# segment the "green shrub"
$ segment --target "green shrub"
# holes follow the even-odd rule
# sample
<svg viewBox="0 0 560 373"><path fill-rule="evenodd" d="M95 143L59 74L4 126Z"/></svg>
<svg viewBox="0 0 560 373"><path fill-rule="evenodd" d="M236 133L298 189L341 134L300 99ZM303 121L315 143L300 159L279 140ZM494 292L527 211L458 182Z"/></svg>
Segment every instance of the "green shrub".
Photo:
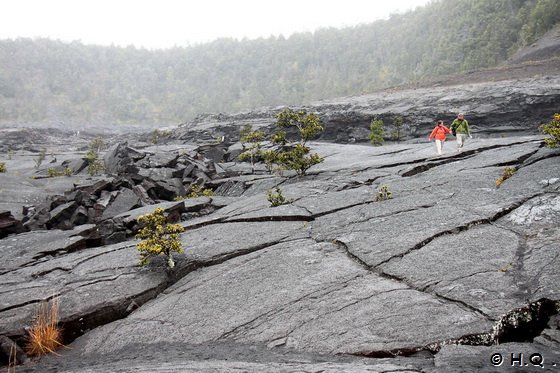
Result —
<svg viewBox="0 0 560 373"><path fill-rule="evenodd" d="M539 128L543 133L552 136L544 140L547 146L551 148L559 147L560 143L560 114L555 113L551 122L544 124L542 124Z"/></svg>
<svg viewBox="0 0 560 373"><path fill-rule="evenodd" d="M278 163L278 152L277 152L273 150L266 150L260 152L260 158L263 160L268 171L271 173L274 171L274 165Z"/></svg>
<svg viewBox="0 0 560 373"><path fill-rule="evenodd" d="M288 128L293 127L297 128L300 136L300 143L303 145L314 136L323 131L323 127L319 118L316 114L312 113L308 114L304 111L295 112L289 109L285 109L277 115L277 126L280 128Z"/></svg>
<svg viewBox="0 0 560 373"><path fill-rule="evenodd" d="M376 146L380 146L383 145L384 141L384 125L382 120L378 119L373 119L370 125L370 131L369 138L371 143Z"/></svg>
<svg viewBox="0 0 560 373"><path fill-rule="evenodd" d="M302 144L297 144L290 150L279 152L276 159L278 164L285 169L290 170L295 170L298 175L305 175L307 170L314 165L321 163L325 159L317 154L310 154L310 149L306 146Z"/></svg>
<svg viewBox="0 0 560 373"><path fill-rule="evenodd" d="M265 139L265 133L261 131L253 131L251 125L246 125L240 133L240 140L243 147L246 150L237 157L242 161L250 161L251 165L251 170L254 174L254 164L260 157L260 150L262 146L261 142Z"/></svg>
<svg viewBox="0 0 560 373"><path fill-rule="evenodd" d="M160 139L163 138L169 137L171 133L169 131L156 129L152 131L151 142L155 145L157 145L158 144Z"/></svg>
<svg viewBox="0 0 560 373"><path fill-rule="evenodd" d="M85 157L86 160L88 164L88 174L92 176L93 176L101 172L105 168L103 163L102 161L98 159L98 154L96 150L92 148L87 153Z"/></svg>
<svg viewBox="0 0 560 373"><path fill-rule="evenodd" d="M403 127L403 118L404 117L396 115L398 116L394 116L392 120L393 124L393 130L391 134L394 141L400 141L402 137Z"/></svg>
<svg viewBox="0 0 560 373"><path fill-rule="evenodd" d="M208 188L203 188L203 187L196 184L192 184L190 187L190 190L186 197L187 198L195 198L204 196L209 197L214 195L214 193L212 189Z"/></svg>
<svg viewBox="0 0 560 373"><path fill-rule="evenodd" d="M73 175L73 169L69 167L65 167L62 173L63 175L68 177Z"/></svg>
<svg viewBox="0 0 560 373"><path fill-rule="evenodd" d="M51 167L50 166L47 170L47 176L50 178L59 176L59 174L56 170L55 168Z"/></svg>
<svg viewBox="0 0 560 373"><path fill-rule="evenodd" d="M285 145L287 142L286 136L286 132L284 131L279 131L272 135L271 140L273 144L278 145Z"/></svg>
<svg viewBox="0 0 560 373"><path fill-rule="evenodd" d="M37 158L38 159L34 159L35 165L36 163L36 168L39 168L42 163L46 158L46 148L42 148Z"/></svg>
<svg viewBox="0 0 560 373"><path fill-rule="evenodd" d="M0 162L0 173L4 173L7 172L7 168L5 163L4 162Z"/></svg>
<svg viewBox="0 0 560 373"><path fill-rule="evenodd" d="M500 187L503 182L508 179L512 177L516 171L516 169L512 167L506 167L503 172L501 176L496 180L496 187Z"/></svg>
<svg viewBox="0 0 560 373"><path fill-rule="evenodd" d="M279 187L275 187L274 192L271 190L267 191L267 200L271 203L271 207L275 207L289 203L283 195Z"/></svg>
<svg viewBox="0 0 560 373"><path fill-rule="evenodd" d="M99 136L97 136L90 142L89 147L90 150L95 151L95 153L99 153L101 151L105 144L103 138Z"/></svg>
<svg viewBox="0 0 560 373"><path fill-rule="evenodd" d="M389 189L387 185L382 185L376 196L375 201L378 202L388 200L393 198L392 193Z"/></svg>
<svg viewBox="0 0 560 373"><path fill-rule="evenodd" d="M273 135L270 140L276 145L282 145L280 149L271 149L264 151L261 150L261 143L265 138L265 134L260 131L252 131L252 125L246 124L240 132L240 140L245 151L239 155L239 160L246 160L251 162L252 172L254 172L254 163L257 161L264 161L267 169L272 173L275 165L280 169L295 170L298 174L303 175L310 167L323 161L322 157L316 154L310 154L310 149L304 144L311 138L323 130L319 117L314 113L308 114L304 111L296 112L286 109L277 115L277 127L282 128L288 128L293 127L298 129L299 139L289 142L286 137L286 132L281 130Z"/></svg>
<svg viewBox="0 0 560 373"><path fill-rule="evenodd" d="M156 208L153 213L142 215L136 219L142 227L135 238L144 239L136 245L137 249L140 253L140 265L144 266L149 263L150 258L160 255L165 255L168 259L167 261L170 268L174 268L175 264L172 256L172 252L180 253L184 251L178 234L184 232L184 228L179 224L169 224L165 216L163 208Z"/></svg>
<svg viewBox="0 0 560 373"><path fill-rule="evenodd" d="M105 169L104 164L99 158L99 151L104 147L104 142L102 138L98 136L91 141L89 145L89 151L86 153L85 158L88 164L88 174L93 176L99 173Z"/></svg>
<svg viewBox="0 0 560 373"><path fill-rule="evenodd" d="M72 176L73 172L73 171L71 168L67 167L63 168L65 169L61 171L57 171L56 168L51 167L47 169L47 175L49 178L63 176Z"/></svg>

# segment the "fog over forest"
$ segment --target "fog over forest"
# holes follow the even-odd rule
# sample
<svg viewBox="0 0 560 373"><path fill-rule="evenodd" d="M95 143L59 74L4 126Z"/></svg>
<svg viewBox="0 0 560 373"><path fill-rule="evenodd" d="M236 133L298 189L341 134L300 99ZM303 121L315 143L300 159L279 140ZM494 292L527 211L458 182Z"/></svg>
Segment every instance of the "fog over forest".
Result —
<svg viewBox="0 0 560 373"><path fill-rule="evenodd" d="M447 74L459 73L500 65L521 47L530 44L560 21L560 9L556 0L438 0L412 11L368 24L340 29L321 29L311 33L297 33L288 38L274 37L251 40L220 39L207 44L162 50L93 46L42 39L0 40L0 123L67 124L89 127L99 124L141 124L152 126L184 123L202 113L239 112L264 106L299 105L318 100L348 95L358 95L401 84L415 82Z"/></svg>

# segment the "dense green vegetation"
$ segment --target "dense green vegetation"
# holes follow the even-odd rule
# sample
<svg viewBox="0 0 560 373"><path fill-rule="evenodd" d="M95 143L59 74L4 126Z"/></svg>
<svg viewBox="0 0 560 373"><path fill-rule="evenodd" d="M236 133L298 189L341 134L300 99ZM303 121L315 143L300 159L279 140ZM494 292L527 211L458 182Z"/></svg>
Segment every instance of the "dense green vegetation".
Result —
<svg viewBox="0 0 560 373"><path fill-rule="evenodd" d="M211 43L183 48L150 51L145 49L91 46L41 39L0 40L0 121L70 121L80 123L176 123L188 120L202 112L233 112L268 105L294 105L324 98L365 93L380 88L442 75L493 66L505 60L517 49L532 42L560 21L560 8L556 0L434 0L427 5L407 13L392 15L390 19L343 29L322 29L312 33L298 33L288 38L280 37L252 40L221 39Z"/></svg>

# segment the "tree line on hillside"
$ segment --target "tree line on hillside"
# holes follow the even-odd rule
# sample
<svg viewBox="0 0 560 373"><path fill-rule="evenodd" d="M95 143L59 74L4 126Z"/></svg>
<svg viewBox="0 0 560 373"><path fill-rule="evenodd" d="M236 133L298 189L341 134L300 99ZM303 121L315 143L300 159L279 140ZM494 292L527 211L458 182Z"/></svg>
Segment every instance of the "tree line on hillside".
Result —
<svg viewBox="0 0 560 373"><path fill-rule="evenodd" d="M184 122L201 113L234 112L265 106L304 104L314 100L367 93L377 89L452 73L457 73L494 66L504 61L520 47L531 43L560 21L560 9L556 0L433 0L429 4L403 14L392 15L389 19L342 29L321 29L311 33L299 33L286 38L281 36L251 40L220 39L207 44L161 50L114 47L87 46L78 42L66 43L44 39L0 40L0 121L37 122L65 121L88 124L102 123L135 123L160 124Z"/></svg>

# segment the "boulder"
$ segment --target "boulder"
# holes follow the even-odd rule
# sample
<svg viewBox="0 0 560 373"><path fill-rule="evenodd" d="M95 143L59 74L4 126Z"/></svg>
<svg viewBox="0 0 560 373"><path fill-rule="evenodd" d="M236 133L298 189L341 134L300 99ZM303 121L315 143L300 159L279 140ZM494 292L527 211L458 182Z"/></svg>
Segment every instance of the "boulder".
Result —
<svg viewBox="0 0 560 373"><path fill-rule="evenodd" d="M20 221L14 218L10 211L0 211L0 238L6 237L7 235L15 233L20 233L25 231L24 227Z"/></svg>
<svg viewBox="0 0 560 373"><path fill-rule="evenodd" d="M137 166L135 166L135 162L143 158L145 154L129 147L127 142L122 143L118 143L114 145L108 150L104 156L105 170L108 174L114 174L118 175L125 174L136 174L138 170Z"/></svg>
<svg viewBox="0 0 560 373"><path fill-rule="evenodd" d="M140 203L140 199L131 189L123 188L117 192L117 194L115 198L109 202L108 206L103 211L102 219L107 219L124 212L128 211L137 207Z"/></svg>
<svg viewBox="0 0 560 373"><path fill-rule="evenodd" d="M225 144L208 144L206 145L202 145L195 150L206 158L216 163L224 161L224 157L226 153Z"/></svg>
<svg viewBox="0 0 560 373"><path fill-rule="evenodd" d="M101 191L110 189L114 180L114 178L101 177L103 178L97 178L88 183L80 184L75 186L75 189L82 191L88 195L95 195L100 196Z"/></svg>
<svg viewBox="0 0 560 373"><path fill-rule="evenodd" d="M77 174L86 169L88 165L88 161L86 159L80 158L76 158L78 159L73 159L62 161L62 166L65 170L65 168L69 168L71 169L73 174Z"/></svg>
<svg viewBox="0 0 560 373"><path fill-rule="evenodd" d="M76 202L72 201L58 206L50 211L50 218L46 225L47 229L51 229L56 228L65 230L73 228L71 217L72 217L77 206Z"/></svg>

